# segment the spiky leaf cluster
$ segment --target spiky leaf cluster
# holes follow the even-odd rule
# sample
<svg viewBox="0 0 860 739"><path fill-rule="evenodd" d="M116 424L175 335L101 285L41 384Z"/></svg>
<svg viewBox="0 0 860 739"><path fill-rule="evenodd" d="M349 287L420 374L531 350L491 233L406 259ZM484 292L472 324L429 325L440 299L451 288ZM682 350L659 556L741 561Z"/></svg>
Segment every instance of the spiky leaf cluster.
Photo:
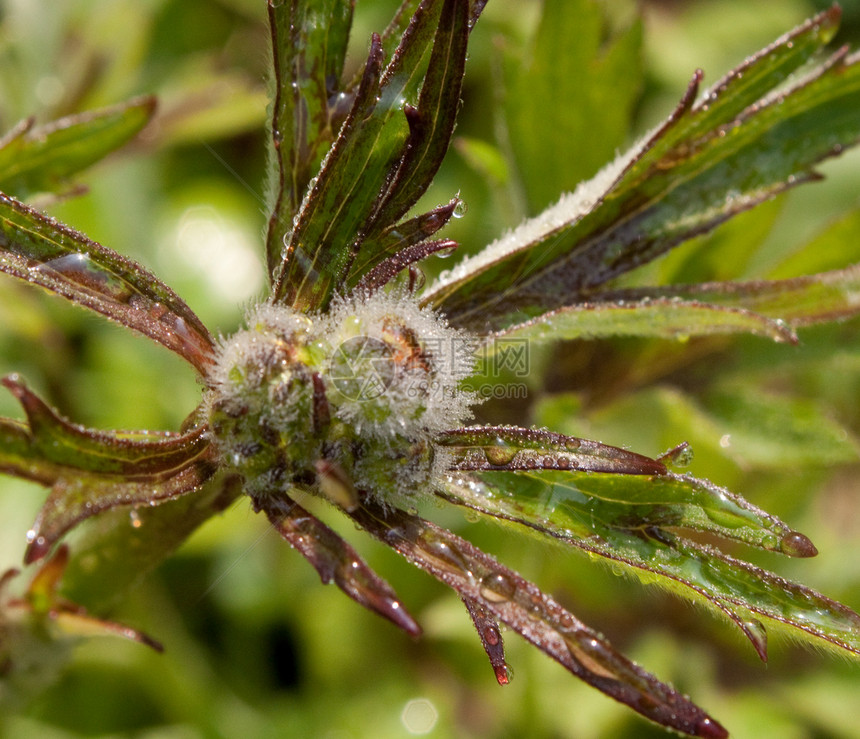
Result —
<svg viewBox="0 0 860 739"><path fill-rule="evenodd" d="M17 652L8 646L29 623L54 619L145 640L144 636L89 616L55 594L67 557L60 540L82 521L111 509L129 508L147 520L143 531L99 531L69 564L71 576L118 582L107 575L124 568L126 582L161 559L194 528L243 492L326 581L414 636L421 629L394 592L344 540L300 503L305 494L328 500L361 528L460 594L500 684L509 681L500 628L504 623L583 680L662 726L699 737L725 737L724 728L690 700L617 652L607 639L527 580L465 539L415 514L413 501L427 495L540 533L719 611L738 626L763 660L767 655L766 623L852 655L860 654L860 616L846 606L740 559L717 544L739 544L799 558L817 554L809 538L725 488L672 470L689 452L684 443L657 459L590 440L529 427L467 425L476 396L464 387L474 349L491 356L501 338L540 342L625 335L668 338L747 332L792 344L796 327L856 315L856 267L788 279L644 288L624 287L619 278L685 241L815 175L814 164L858 142L860 63L844 49L819 62L814 57L835 32L840 12L832 7L781 38L700 95L700 71L665 123L571 194L448 272L422 293L417 263L456 244L438 235L459 206L455 192L445 204L420 214L412 211L438 171L451 139L460 102L469 36L485 4L479 0L406 0L385 33L371 36L367 60L354 79L344 75L353 8L349 0L268 2L276 91L272 115L274 203L265 240L270 298L250 312L247 328L219 342L174 292L144 268L46 216L20 199L32 190L53 189L137 131L154 110L149 99L49 126L37 137L28 121L0 141L0 180L11 192L0 196L0 270L84 306L167 347L197 370L205 397L179 433L87 429L63 418L13 375L3 383L22 406L26 420L0 419L0 470L50 488L48 498L27 536L27 563L44 562L24 600L2 596L2 656L14 672Z"/></svg>

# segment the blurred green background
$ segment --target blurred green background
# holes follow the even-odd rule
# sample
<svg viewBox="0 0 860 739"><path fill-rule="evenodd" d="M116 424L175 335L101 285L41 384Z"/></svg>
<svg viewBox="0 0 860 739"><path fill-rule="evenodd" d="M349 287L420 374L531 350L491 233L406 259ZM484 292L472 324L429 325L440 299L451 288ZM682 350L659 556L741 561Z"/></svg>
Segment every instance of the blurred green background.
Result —
<svg viewBox="0 0 860 739"><path fill-rule="evenodd" d="M511 634L507 644L514 680L498 687L458 597L334 518L329 519L393 585L426 630L415 642L329 587L241 501L202 529L110 615L153 634L168 648L164 656L116 639L83 643L59 683L15 715L0 716L0 736L268 737L644 737L665 735L585 685ZM142 262L174 288L216 333L237 327L244 307L265 293L261 240L266 218L267 33L264 0L0 0L0 132L32 113L41 121L150 92L160 97L160 116L136 143L85 173L86 196L44 203L50 212L96 240ZM485 404L485 421L530 421L655 455L687 439L697 452L689 472L727 486L809 534L821 552L815 560L787 561L762 555L755 561L860 607L860 487L857 434L860 429L860 339L857 321L802 332L800 347L774 346L758 338L678 344L618 341L532 351L527 402ZM425 201L435 206L459 192L469 209L447 232L470 252L582 180L670 112L696 67L711 81L827 3L777 0L606 2L593 35L597 54L577 75L559 60L560 79L540 90L524 74L542 2L491 0L473 36L457 142ZM527 575L652 672L690 694L738 737L860 737L856 703L860 666L777 640L765 667L733 627L666 595L616 576L585 558L514 530L431 507L425 512ZM103 428L176 428L200 399L193 372L167 352L75 307L6 278L0 280L0 373L18 372L68 417ZM860 160L856 152L823 167L827 181L798 189L641 270L641 282L764 276L797 264L823 269L860 260ZM0 570L18 564L44 490L9 479L0 481ZM383 29L397 2L359 0L353 39L357 64L371 31ZM860 2L845 2L841 42L860 41ZM582 40L576 32L555 41L573 57ZM568 0L574 29L588 3ZM0 414L19 416L12 399L0 396ZM427 273L450 265L437 259Z"/></svg>

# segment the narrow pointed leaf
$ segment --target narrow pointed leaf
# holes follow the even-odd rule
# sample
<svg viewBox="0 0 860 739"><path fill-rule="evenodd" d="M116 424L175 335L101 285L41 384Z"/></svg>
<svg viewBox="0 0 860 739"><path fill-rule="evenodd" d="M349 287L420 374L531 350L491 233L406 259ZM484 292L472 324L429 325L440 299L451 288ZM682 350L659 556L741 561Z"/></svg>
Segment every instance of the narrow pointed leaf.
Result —
<svg viewBox="0 0 860 739"><path fill-rule="evenodd" d="M25 554L25 561L29 563L44 557L65 533L82 521L97 514L117 507L152 506L178 497L198 489L216 473L217 463L211 447L207 447L198 457L170 472L130 480L123 476L108 476L76 472L72 475L64 474L57 479L27 536L29 544Z"/></svg>
<svg viewBox="0 0 860 739"><path fill-rule="evenodd" d="M436 441L452 455L451 468L461 470L509 470L552 469L609 472L632 475L665 475L668 471L663 464L643 455L593 441L541 430L506 426L479 426L445 431Z"/></svg>
<svg viewBox="0 0 860 739"><path fill-rule="evenodd" d="M348 286L352 287L362 281L370 281L369 274L384 262L404 262L399 253L410 248L418 249L421 242L426 241L444 226L451 218L460 200L454 197L449 203L385 229L382 233L369 238L353 264L352 269L353 278L349 281ZM362 275L360 280L355 279L354 275Z"/></svg>
<svg viewBox="0 0 860 739"><path fill-rule="evenodd" d="M426 190L436 173L447 151L459 107L469 33L468 0L448 0L441 13L439 26L430 55L426 75L415 107L405 108L409 125L409 137L406 150L391 181L383 204L373 215L376 225L384 228L398 219L411 207Z"/></svg>
<svg viewBox="0 0 860 739"><path fill-rule="evenodd" d="M276 202L270 219L267 240L267 260L270 277L280 268L285 246L305 190L334 139L346 113L347 97L341 94L340 85L354 6L353 0L325 0L321 2L275 2L269 1L268 6L273 49L275 96L273 108L272 129L275 157Z"/></svg>
<svg viewBox="0 0 860 739"><path fill-rule="evenodd" d="M614 296L619 299L604 300L599 295L595 301L557 309L523 322L514 324L489 335L487 345L490 350L500 344L494 339L509 338L539 341L581 339L596 339L617 336L632 336L682 340L692 337L736 333L749 333L766 337L779 342L797 343L797 338L785 322L736 305L715 305L708 302L708 293L701 293L702 301L692 298L692 291L684 296L668 294L658 288L646 295Z"/></svg>
<svg viewBox="0 0 860 739"><path fill-rule="evenodd" d="M258 501L254 504L264 511L277 532L304 556L317 571L323 583L333 582L347 595L361 605L381 615L411 635L418 636L421 630L389 585L374 572L345 540L295 502L272 498Z"/></svg>
<svg viewBox="0 0 860 739"><path fill-rule="evenodd" d="M111 432L89 429L71 423L57 414L13 375L0 380L22 405L27 416L29 441L27 455L33 461L43 460L62 468L110 474L120 474L129 479L166 472L181 466L199 456L209 444L206 427L199 427L183 434L167 432Z"/></svg>
<svg viewBox="0 0 860 739"><path fill-rule="evenodd" d="M83 520L112 508L143 505L151 506L199 489L217 470L217 454L209 442L205 428L196 428L184 434L97 431L73 425L61 418L21 384L5 377L4 383L23 404L30 425L0 417L0 471L52 488L28 536L29 545L25 557L28 563L44 557L66 532Z"/></svg>
<svg viewBox="0 0 860 739"><path fill-rule="evenodd" d="M470 615L481 640L482 645L489 659L498 683L503 686L510 681L510 672L505 659L503 640L498 623L494 615L478 601L465 597L463 601Z"/></svg>
<svg viewBox="0 0 860 739"><path fill-rule="evenodd" d="M304 199L285 253L285 263L274 288L274 299L304 311L325 307L337 288L344 283L364 237L374 229L382 230L393 224L377 220L376 216L388 196L388 187L401 159L409 152L410 132L406 110L417 105L432 47L438 38L442 44L450 23L438 19L452 17L466 0L446 0L445 5L428 0L418 9L391 60L382 72L382 52L380 39L374 36L367 65L352 108L317 178Z"/></svg>
<svg viewBox="0 0 860 739"><path fill-rule="evenodd" d="M631 509L627 521L618 513L612 518L612 509L596 504L589 495L574 496L568 483L561 492L556 485L557 473L530 474L526 484L509 473L487 472L464 476L452 473L444 482L442 497L495 517L515 522L554 537L591 554L608 559L646 583L658 584L685 598L713 605L739 626L763 658L766 654L763 631L755 623L760 617L779 627L789 627L793 636L810 636L817 643L860 655L860 614L810 589L738 559L727 556L712 546L698 544L661 527L666 523L672 528L697 528L690 519L677 527L670 524L670 517L658 513L656 526L645 525L650 512ZM742 541L793 556L810 556L817 553L808 538L763 513L756 517L753 511L731 511L728 505L715 533L727 537L737 533ZM672 475L676 482L690 486L703 485L719 496L722 489L704 482ZM619 485L640 482L647 478L629 477ZM748 534L761 526L759 534ZM526 473L514 473L519 479Z"/></svg>
<svg viewBox="0 0 860 739"><path fill-rule="evenodd" d="M603 526L642 531L662 527L684 528L738 541L767 550L812 557L816 552L812 543L779 520L725 489L703 480L667 472L661 463L645 458L652 468L663 468L663 473L647 473L643 463L622 459L615 465L616 472L596 472L593 468L611 468L612 447L599 446L610 462L602 462L599 456L593 464L584 454L580 469L573 466L581 461L571 457L569 470L564 468L564 455L547 443L543 449L518 450L512 458L512 447L506 443L494 447L486 446L451 464L453 470L474 471L489 488L502 490L507 483L513 491L505 498L516 502L532 519L540 520L544 508L551 512L558 506L560 515L569 515L571 531L581 537L590 537L592 522L599 521ZM486 458L504 454L510 462L506 465L490 464ZM639 472L621 472L625 465ZM470 463L479 454L485 459Z"/></svg>
<svg viewBox="0 0 860 739"><path fill-rule="evenodd" d="M354 252L353 244L379 193L379 186L385 179L407 136L405 122L385 116L388 107L397 106L397 101L382 97L380 87L383 60L379 38L374 37L363 77L351 110L325 160L322 170L307 192L285 246L283 265L274 287L274 299L302 310L312 310L325 305L339 278L347 271Z"/></svg>
<svg viewBox="0 0 860 739"><path fill-rule="evenodd" d="M30 283L47 289L143 334L179 355L203 374L212 360L214 342L209 332L187 305L169 288L141 266L94 242L83 235L45 216L15 200L0 194L0 270Z"/></svg>
<svg viewBox="0 0 860 739"><path fill-rule="evenodd" d="M445 310L457 324L498 328L580 300L601 284L652 259L686 239L706 231L734 215L790 187L815 178L812 165L856 143L860 130L856 101L860 88L860 64L840 51L801 82L778 93L763 88L764 81L773 85L805 57L786 63L800 46L808 50L831 33L838 12L830 11L815 18L728 77L691 108L691 94L652 139L533 222L529 222L440 281L425 300ZM722 103L737 90L741 90L741 104ZM760 81L746 89L747 74ZM761 97L750 104L753 92Z"/></svg>
<svg viewBox="0 0 860 739"><path fill-rule="evenodd" d="M115 607L135 584L141 581L177 549L194 531L211 518L222 513L242 496L242 483L236 475L216 474L198 489L155 506L143 505L132 510L120 508L106 512L90 520L75 539L72 555L62 583L62 595L76 602L86 603L93 613L101 613Z"/></svg>
<svg viewBox="0 0 860 739"><path fill-rule="evenodd" d="M682 695L615 651L606 639L580 621L532 584L456 535L429 522L397 510L384 510L379 506L367 504L348 514L363 528L413 563L456 591L461 597L481 604L484 610L516 631L579 678L618 701L626 704L654 722L690 735L705 737L727 737L726 731L720 725Z"/></svg>
<svg viewBox="0 0 860 739"><path fill-rule="evenodd" d="M457 248L457 243L450 240L439 240L435 241L425 241L402 249L392 256L382 261L369 271L365 273L356 286L360 290L372 292L391 282L396 276L405 270L409 269L432 254L443 252L450 252Z"/></svg>
<svg viewBox="0 0 860 739"><path fill-rule="evenodd" d="M125 144L149 122L155 110L155 98L144 96L116 106L67 117L42 126L33 126L32 119L15 129L0 142L0 191L10 194L22 199L39 192L53 192L68 186L71 177Z"/></svg>
<svg viewBox="0 0 860 739"><path fill-rule="evenodd" d="M61 546L54 555L41 566L33 578L24 598L8 600L3 606L7 613L18 610L29 615L30 628L42 629L47 625L58 630L62 636L74 638L98 636L116 636L138 642L159 652L163 651L162 645L144 633L119 623L92 617L84 608L65 599L58 595L59 587L69 561L69 547Z"/></svg>
<svg viewBox="0 0 860 739"><path fill-rule="evenodd" d="M717 309L727 309L776 320L785 325L796 327L849 318L860 314L860 264L819 274L777 280L761 280L745 282L719 282L607 292L605 296L615 301L663 301L692 301L705 303Z"/></svg>

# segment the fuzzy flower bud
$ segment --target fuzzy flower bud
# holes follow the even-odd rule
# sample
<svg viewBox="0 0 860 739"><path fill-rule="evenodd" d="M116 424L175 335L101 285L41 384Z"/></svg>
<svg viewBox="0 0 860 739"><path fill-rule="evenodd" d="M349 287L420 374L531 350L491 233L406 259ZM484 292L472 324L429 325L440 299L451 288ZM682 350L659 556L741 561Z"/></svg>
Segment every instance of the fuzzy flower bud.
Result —
<svg viewBox="0 0 860 739"><path fill-rule="evenodd" d="M323 495L344 508L352 508L360 495L370 494L385 502L415 494L445 464L432 441L440 431L467 423L477 396L459 387L472 370L474 342L468 334L450 327L434 311L420 308L410 295L378 292L336 299L325 315L304 315L285 307L265 303L250 314L247 328L221 342L216 364L210 374L206 405L211 435L225 462L242 475L251 497L272 496L295 487Z"/></svg>

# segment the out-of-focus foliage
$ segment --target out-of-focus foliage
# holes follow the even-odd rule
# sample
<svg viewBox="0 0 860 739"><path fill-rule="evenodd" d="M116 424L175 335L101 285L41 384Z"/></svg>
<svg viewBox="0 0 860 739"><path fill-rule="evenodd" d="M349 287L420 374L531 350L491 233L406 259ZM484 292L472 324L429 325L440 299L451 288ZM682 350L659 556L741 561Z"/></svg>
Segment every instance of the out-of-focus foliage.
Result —
<svg viewBox="0 0 860 739"><path fill-rule="evenodd" d="M196 534L116 615L157 636L167 649L163 657L126 643L92 641L54 687L18 715L0 717L0 732L10 737L122 734L150 737L257 736L502 736L635 737L662 735L513 637L506 644L517 673L509 686L498 688L460 604L439 585L335 520L330 520L388 580L425 626L425 639L416 643L328 587L241 501ZM73 0L0 1L0 123L4 132L32 113L40 123L143 93L160 97L159 116L137 146L75 179L93 188L86 197L51 204L51 213L165 276L208 325L227 333L264 282L259 239L264 226L265 68L264 4L256 0ZM700 339L683 344L620 339L532 352L528 398L515 402L490 401L482 409L486 421L535 424L656 455L686 438L697 452L689 471L735 490L809 534L821 549L818 558L779 566L846 603L860 604L857 436L860 431L860 343L857 321L800 331L801 345L792 348L757 339ZM458 191L470 210L444 233L470 249L479 247L582 178L671 109L695 67L704 67L708 82L813 12L815 3L729 0L646 4L642 33L627 3L573 3L589 23L539 22L540 3L491 0L472 40L455 148L422 204L434 207ZM644 591L571 552L449 512L428 514L530 575L587 621L600 625L620 649L705 705L738 737L860 736L851 712L860 684L859 668L781 642L773 646L767 670L732 629L662 593ZM199 398L192 372L159 348L4 278L0 284L0 372L20 371L67 415L93 426L176 429ZM829 180L782 196L635 273L635 284L735 278L788 277L842 265L857 258L859 169L857 152L823 168ZM4 478L0 507L0 570L19 563L42 490ZM600 60L572 54L549 85L532 46L531 31L547 35L548 48L564 50L582 32ZM370 30L381 30L396 2L360 3L352 44L364 54ZM859 11L848 1L842 34L856 33ZM592 71L617 95L589 96ZM2 416L20 414L9 399L1 397Z"/></svg>

